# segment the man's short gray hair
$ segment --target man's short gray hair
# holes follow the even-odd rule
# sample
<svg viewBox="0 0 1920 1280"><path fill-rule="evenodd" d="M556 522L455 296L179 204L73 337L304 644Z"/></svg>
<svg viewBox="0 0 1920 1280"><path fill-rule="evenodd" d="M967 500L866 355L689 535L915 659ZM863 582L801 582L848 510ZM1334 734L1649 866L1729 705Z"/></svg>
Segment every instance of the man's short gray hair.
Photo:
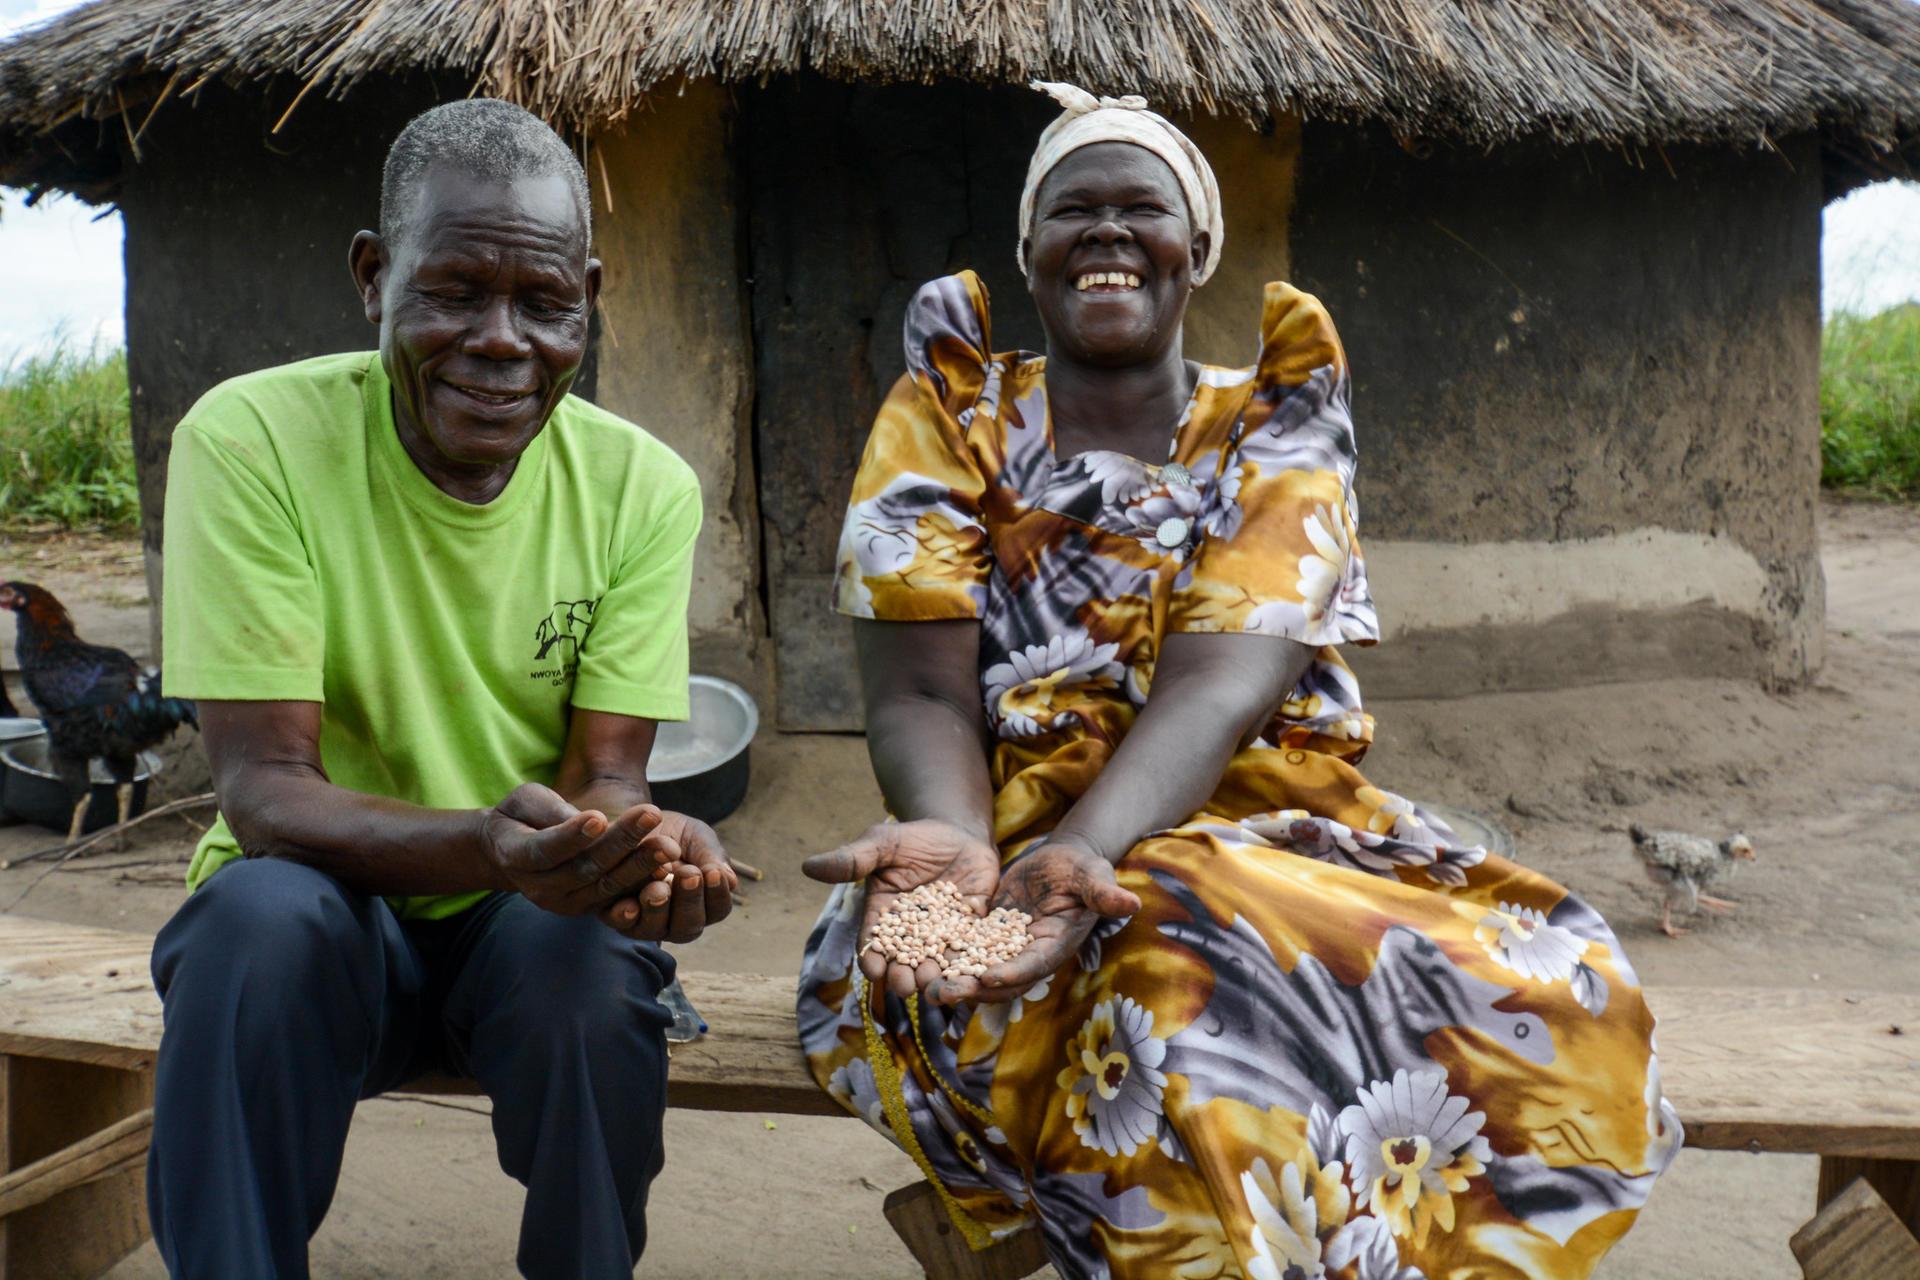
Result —
<svg viewBox="0 0 1920 1280"><path fill-rule="evenodd" d="M590 233L591 201L586 174L573 150L546 123L521 107L499 99L473 98L438 105L413 118L396 138L387 155L383 169L379 233L391 246L405 233L426 169L435 162L450 164L478 178L502 182L559 174L566 179Z"/></svg>

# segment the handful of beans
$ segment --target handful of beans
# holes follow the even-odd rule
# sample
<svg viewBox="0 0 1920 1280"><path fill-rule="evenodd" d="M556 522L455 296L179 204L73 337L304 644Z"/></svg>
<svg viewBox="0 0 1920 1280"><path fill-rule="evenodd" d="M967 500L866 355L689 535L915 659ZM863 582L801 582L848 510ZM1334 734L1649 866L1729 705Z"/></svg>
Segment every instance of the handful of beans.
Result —
<svg viewBox="0 0 1920 1280"><path fill-rule="evenodd" d="M990 967L1016 957L1028 946L1031 916L1021 911L998 907L984 916L974 914L955 885L945 880L919 886L894 900L878 920L864 950L877 950L890 962L915 968L932 959L946 978L984 975Z"/></svg>

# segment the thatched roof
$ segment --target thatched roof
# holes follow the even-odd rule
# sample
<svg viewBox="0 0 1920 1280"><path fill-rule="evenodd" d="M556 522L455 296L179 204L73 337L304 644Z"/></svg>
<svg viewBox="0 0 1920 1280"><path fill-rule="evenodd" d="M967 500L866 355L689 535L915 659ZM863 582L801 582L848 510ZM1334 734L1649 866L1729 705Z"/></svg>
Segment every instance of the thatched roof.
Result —
<svg viewBox="0 0 1920 1280"><path fill-rule="evenodd" d="M520 101L556 123L590 130L622 117L653 85L709 75L737 81L811 69L841 79L1009 82L1061 78L1106 91L1140 91L1159 104L1257 117L1286 110L1323 118L1381 121L1403 135L1488 144L1526 136L1625 145L1692 141L1749 145L1812 130L1858 163L1894 161L1920 137L1920 4L1912 0L98 0L0 47L0 177L19 172L23 143L75 118L105 117L206 82L290 77L313 93L341 94L364 76L420 69L458 71L474 90Z"/></svg>

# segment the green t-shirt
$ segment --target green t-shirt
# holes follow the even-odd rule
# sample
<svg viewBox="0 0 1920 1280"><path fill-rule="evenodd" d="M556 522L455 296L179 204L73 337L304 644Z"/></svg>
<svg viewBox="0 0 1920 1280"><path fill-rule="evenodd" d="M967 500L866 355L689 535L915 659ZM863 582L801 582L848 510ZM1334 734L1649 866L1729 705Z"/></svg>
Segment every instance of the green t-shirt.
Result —
<svg viewBox="0 0 1920 1280"><path fill-rule="evenodd" d="M185 416L173 436L164 527L164 684L168 695L219 700L293 700L322 702L321 755L330 779L342 787L442 809L490 807L523 782L551 783L562 756L572 706L663 721L688 715L687 611L691 561L702 509L696 477L679 457L636 425L568 396L521 458L505 490L487 505L468 505L438 490L408 457L393 425L389 381L376 352L316 358L235 378L211 390ZM223 818L202 838L187 875L193 888L241 853ZM393 899L404 917L451 916L483 894Z"/></svg>

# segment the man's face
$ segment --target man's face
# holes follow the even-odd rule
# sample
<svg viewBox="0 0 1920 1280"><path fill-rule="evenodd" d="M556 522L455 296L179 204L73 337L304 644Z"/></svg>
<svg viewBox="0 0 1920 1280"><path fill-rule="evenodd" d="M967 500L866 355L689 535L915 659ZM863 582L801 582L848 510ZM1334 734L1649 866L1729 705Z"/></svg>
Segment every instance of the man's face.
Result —
<svg viewBox="0 0 1920 1280"><path fill-rule="evenodd" d="M516 459L536 437L571 384L585 356L591 310L600 282L601 264L588 257L586 217L565 178L558 174L495 183L453 167L434 164L424 173L411 215L393 245L363 231L354 244L352 263L369 319L380 326L380 354L393 386L396 417L417 458L423 444L453 469L496 466Z"/></svg>

